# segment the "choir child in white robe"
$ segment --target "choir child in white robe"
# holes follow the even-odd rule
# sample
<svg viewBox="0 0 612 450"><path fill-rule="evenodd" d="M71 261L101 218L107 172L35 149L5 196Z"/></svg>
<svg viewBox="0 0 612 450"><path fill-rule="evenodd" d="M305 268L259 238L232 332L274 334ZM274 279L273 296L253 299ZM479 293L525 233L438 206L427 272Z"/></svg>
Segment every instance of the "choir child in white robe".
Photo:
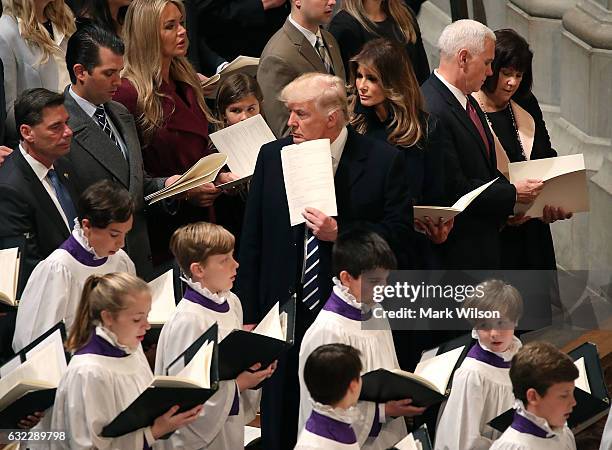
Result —
<svg viewBox="0 0 612 450"><path fill-rule="evenodd" d="M486 320L473 320L473 337L478 339L454 375L450 395L442 411L437 427L435 446L435 450L482 450L489 449L493 441L502 434L488 425L489 421L511 408L514 401L509 373L512 358L522 345L519 339L514 336L514 330L522 314L523 306L521 295L514 287L499 280L488 280L476 286L475 292L463 302L463 308L473 308L479 312L498 312L501 318Z"/></svg>
<svg viewBox="0 0 612 450"><path fill-rule="evenodd" d="M382 368L395 369L399 368L389 325L387 319L375 319L376 314L371 314L371 308L380 307L372 304L372 291L374 286L384 284L390 270L396 266L395 257L385 240L375 233L354 229L340 235L334 245L331 258L335 275L333 292L314 322L305 333L300 349L299 359L300 409L298 433L303 429L312 411L312 401L304 380L304 365L309 355L318 347L325 344L340 343L350 345L361 352L363 373ZM359 445L364 449L387 449L403 438L407 433L403 416L415 416L423 413L424 409L410 405L411 398L382 404L360 401L357 405L357 417L353 424Z"/></svg>
<svg viewBox="0 0 612 450"><path fill-rule="evenodd" d="M100 436L102 429L107 425L147 388L153 377L141 347L141 342L150 326L146 319L151 307L151 295L146 283L133 275L126 273L114 273L101 276L93 275L86 280L83 293L72 328L67 341L67 348L74 354L58 387L53 411L51 429L66 431L66 441L52 441L52 449L138 450L150 448L156 440L194 421L202 411L202 405L178 414L178 404L172 407L149 426L115 438L104 438Z"/></svg>
<svg viewBox="0 0 612 450"><path fill-rule="evenodd" d="M576 403L574 396L575 380L579 376L579 372L571 358L551 344L544 342L532 342L524 346L513 359L510 371L510 376L516 400L514 418L512 424L492 446L490 450L577 450L574 437L566 422Z"/></svg>
<svg viewBox="0 0 612 450"><path fill-rule="evenodd" d="M351 425L357 411L355 407L358 401L361 390L361 356L358 350L348 345L342 344L326 344L316 349L308 356L304 368L304 380L313 401L313 408L304 428L299 435L295 450L359 450L359 446L356 435Z"/></svg>
<svg viewBox="0 0 612 450"><path fill-rule="evenodd" d="M78 218L71 236L55 251L37 265L30 277L23 292L17 313L16 328L13 340L13 348L17 352L41 335L57 323L63 320L68 331L72 325L85 281L90 275L99 275L115 272L127 272L135 275L135 267L128 255L121 249L124 245L126 235L132 227L134 208L134 201L128 191L119 185L108 180L104 180L94 184L84 191L78 202Z"/></svg>
<svg viewBox="0 0 612 450"><path fill-rule="evenodd" d="M168 366L214 323L218 324L219 341L223 340L233 329L242 329L242 309L238 297L231 292L238 264L233 257L235 237L221 226L203 222L199 222L181 227L172 235L170 247L183 273L189 277L188 286L174 313L162 329L157 347L155 370L156 374L164 375ZM268 367L254 372L245 371L234 380L220 380L218 391L205 403L202 415L190 426L177 431L167 440L155 447L170 449L184 449L232 450L244 447L244 426L254 419L259 405L260 391L253 388L272 375L274 368L273 364Z"/></svg>
<svg viewBox="0 0 612 450"><path fill-rule="evenodd" d="M602 438L600 445L599 450L612 450L612 414L608 414L608 418L607 418L603 433Z"/></svg>

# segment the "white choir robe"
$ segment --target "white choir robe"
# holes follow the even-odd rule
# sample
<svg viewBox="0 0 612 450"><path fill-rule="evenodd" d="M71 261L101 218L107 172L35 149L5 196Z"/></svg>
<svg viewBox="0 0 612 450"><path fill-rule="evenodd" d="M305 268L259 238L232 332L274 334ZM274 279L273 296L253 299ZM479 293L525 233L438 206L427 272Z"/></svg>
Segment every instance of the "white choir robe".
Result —
<svg viewBox="0 0 612 450"><path fill-rule="evenodd" d="M370 319L368 329L362 329L362 322L325 309L332 298L330 298L313 323L306 332L300 348L299 360L300 410L298 428L298 435L302 430L312 410L312 401L303 377L304 365L309 355L318 347L325 344L340 343L349 345L361 351L362 366L363 374L377 369L399 369L394 345L388 321L380 319ZM378 405L372 402L359 401L357 405L360 417L352 423L360 448L369 450L388 449L407 435L407 431L403 417L393 419L382 417L384 413L384 405ZM381 430L377 437L368 437L373 425L377 407L380 412L379 416L383 421ZM336 285L333 292L343 301L347 301L343 290Z"/></svg>
<svg viewBox="0 0 612 450"><path fill-rule="evenodd" d="M136 351L124 357L114 357L95 354L75 354L72 358L57 390L51 425L52 430L65 431L67 439L63 441L54 441L50 444L52 449L88 450L94 448L101 450L143 450L146 432L151 444L153 440L149 426L116 438L103 438L99 435L104 427L136 399L151 383L153 375L140 345Z"/></svg>
<svg viewBox="0 0 612 450"><path fill-rule="evenodd" d="M219 390L205 403L201 416L187 427L176 431L169 439L156 442L155 448L164 449L193 449L228 450L244 448L244 426L255 418L259 405L260 391L247 390L239 395L239 414L229 416L238 387L234 379L219 382ZM174 313L162 328L157 348L155 374L165 375L165 369L199 337L216 322L218 324L219 342L233 330L242 328L242 309L238 297L230 292L222 293L229 305L229 310L225 312L218 312L184 298L179 303ZM215 295L191 283L189 287L197 289L200 294L204 293L208 299Z"/></svg>
<svg viewBox="0 0 612 450"><path fill-rule="evenodd" d="M516 410L512 426L507 429L498 440L493 443L490 450L576 450L575 438L566 423L562 428L551 428L546 420L531 413L525 410L522 402L518 399L515 403ZM514 427L517 420L521 420L522 424L518 426Z"/></svg>
<svg viewBox="0 0 612 450"><path fill-rule="evenodd" d="M497 367L471 357L466 357L454 375L450 395L441 414L437 427L435 445L435 450L485 450L490 448L493 441L502 434L491 427L486 423L513 407L514 397L508 368ZM520 341L515 337L514 344L517 352L520 347Z"/></svg>
<svg viewBox="0 0 612 450"><path fill-rule="evenodd" d="M299 434L295 450L359 450L359 445L354 432L351 427L352 419L345 414L340 410L334 409L329 406L316 404L314 410L319 414L317 423L318 427L314 427L310 430L305 427ZM322 429L322 433L317 428Z"/></svg>
<svg viewBox="0 0 612 450"><path fill-rule="evenodd" d="M609 414L606 423L603 433L602 439L601 441L599 450L612 450L612 414Z"/></svg>
<svg viewBox="0 0 612 450"><path fill-rule="evenodd" d="M23 348L63 319L68 333L72 326L85 281L91 275L101 275L114 272L127 272L135 275L136 271L133 263L127 254L123 250L119 250L116 254L109 256L103 264L99 265L100 259L94 259L93 255L78 244L79 238L75 244L76 229L67 242L72 241L74 251L70 252L62 248L57 249L37 265L30 277L23 292L17 312L15 332L13 340L13 348L16 352ZM83 262L78 261L74 256L75 251Z"/></svg>

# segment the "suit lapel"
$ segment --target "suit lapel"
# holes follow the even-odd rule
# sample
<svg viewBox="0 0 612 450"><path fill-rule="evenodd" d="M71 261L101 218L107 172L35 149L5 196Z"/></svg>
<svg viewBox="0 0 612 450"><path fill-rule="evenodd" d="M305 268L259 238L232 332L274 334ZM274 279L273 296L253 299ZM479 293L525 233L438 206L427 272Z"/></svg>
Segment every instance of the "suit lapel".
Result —
<svg viewBox="0 0 612 450"><path fill-rule="evenodd" d="M348 129L348 136L342 154L334 179L337 199L339 205L346 203L350 197L350 192L352 187L364 173L365 169L365 164L367 157L367 153L366 149L356 143L356 133L350 126Z"/></svg>
<svg viewBox="0 0 612 450"><path fill-rule="evenodd" d="M344 72L344 65L342 59L341 54L335 43L333 36L328 32L322 29L321 32L329 53L332 60L333 69L335 75L345 80L346 76Z"/></svg>
<svg viewBox="0 0 612 450"><path fill-rule="evenodd" d="M49 218L50 226L54 227L63 235L67 235L69 231L61 215L57 209L49 194L30 166L21 153L18 148L15 152L15 162L20 168L24 176L24 180L28 183L29 189L36 201L37 207L44 211L44 216ZM61 170L57 172L63 182L66 176Z"/></svg>
<svg viewBox="0 0 612 450"><path fill-rule="evenodd" d="M65 105L70 115L69 124L73 131L73 145L79 145L82 149L88 153L117 178L125 187L129 189L129 169L128 164L121 152L94 120L94 119L88 116L76 102L67 90L65 93ZM114 126L119 127L119 120L112 118ZM121 138L125 138L123 132ZM119 128L121 133L124 130Z"/></svg>
<svg viewBox="0 0 612 450"><path fill-rule="evenodd" d="M285 24L284 23L283 28L288 37L296 47L298 51L313 67L315 71L323 73L327 72L322 60L314 48L302 33L286 19ZM332 63L334 66L334 70L336 70L336 61L332 58Z"/></svg>

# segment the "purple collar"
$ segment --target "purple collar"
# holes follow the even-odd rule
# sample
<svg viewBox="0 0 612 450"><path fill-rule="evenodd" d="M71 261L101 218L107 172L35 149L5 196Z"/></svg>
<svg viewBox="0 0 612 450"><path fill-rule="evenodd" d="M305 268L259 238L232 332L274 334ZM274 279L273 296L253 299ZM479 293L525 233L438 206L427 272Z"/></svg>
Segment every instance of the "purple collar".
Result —
<svg viewBox="0 0 612 450"><path fill-rule="evenodd" d="M511 361L505 361L499 356L493 353L482 348L478 342L474 344L466 356L498 368L509 369L511 365Z"/></svg>
<svg viewBox="0 0 612 450"><path fill-rule="evenodd" d="M348 444L353 444L357 442L355 433L350 424L325 416L313 410L305 426L306 430L317 435L339 443Z"/></svg>
<svg viewBox="0 0 612 450"><path fill-rule="evenodd" d="M541 428L527 418L519 414L515 410L513 421L511 425L512 428L522 433L529 434L541 438L548 438L549 436L547 431Z"/></svg>
<svg viewBox="0 0 612 450"><path fill-rule="evenodd" d="M126 352L116 347L102 337L98 335L94 331L88 343L76 351L74 355L95 354L103 356L119 358L129 356Z"/></svg>
<svg viewBox="0 0 612 450"><path fill-rule="evenodd" d="M362 311L350 305L337 296L333 291L325 304L322 310L333 312L351 320L360 321L362 320Z"/></svg>
<svg viewBox="0 0 612 450"><path fill-rule="evenodd" d="M86 266L93 267L98 267L104 264L108 259L108 257L97 259L79 243L73 235L71 235L67 240L63 242L59 248L64 250L80 263Z"/></svg>
<svg viewBox="0 0 612 450"><path fill-rule="evenodd" d="M190 287L187 287L183 296L183 298L190 301L200 305L208 309L212 310L216 312L225 313L229 311L230 307L228 302L224 301L223 303L219 304L208 298L199 293Z"/></svg>

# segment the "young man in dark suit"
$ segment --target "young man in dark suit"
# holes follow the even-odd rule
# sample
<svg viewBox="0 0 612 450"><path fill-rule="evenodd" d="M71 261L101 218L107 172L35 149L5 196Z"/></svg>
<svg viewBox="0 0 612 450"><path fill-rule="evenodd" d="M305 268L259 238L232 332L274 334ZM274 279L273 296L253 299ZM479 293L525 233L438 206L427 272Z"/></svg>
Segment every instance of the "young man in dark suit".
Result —
<svg viewBox="0 0 612 450"><path fill-rule="evenodd" d="M262 401L262 428L264 448L274 450L293 448L296 440L299 399L297 370L299 348L303 335L328 297L332 289L331 250L338 232L357 227L377 232L387 241L396 254L409 245L412 226L412 207L401 155L398 150L385 143L361 135L346 125L348 121L348 108L343 80L339 77L309 72L286 86L280 95L289 110L288 124L292 135L263 146L259 154L248 198L240 250L237 288L243 307L245 323L255 324L278 301L284 302L295 292L298 304L294 347L278 361L278 369L265 388ZM330 139L338 217L330 217L314 208L304 210L305 224L291 227L280 154L284 146L325 138ZM312 260L313 249L317 258Z"/></svg>
<svg viewBox="0 0 612 450"><path fill-rule="evenodd" d="M61 163L58 159L69 152L73 132L68 125L68 114L63 106L64 96L39 87L24 91L15 103L15 114L17 130L22 142L6 159L0 168L0 244L3 249L18 246L22 250L18 296L34 267L68 238L76 217L75 203L76 195L71 183L74 175L69 165ZM0 314L0 361L11 353L10 344L14 328L15 311L9 311L7 316Z"/></svg>
<svg viewBox="0 0 612 450"><path fill-rule="evenodd" d="M454 227L447 240L441 247L445 269L500 269L500 244L499 231L513 211L515 203L531 203L542 189L542 183L538 180L524 180L513 185L497 170L495 150L492 136L481 109L476 101L470 94L479 90L487 76L492 75L491 66L495 49L495 34L485 26L473 20L460 20L446 27L439 38L440 65L422 86L428 111L439 118L444 137L443 142L447 177L446 190L449 204L454 203L461 196L499 176L498 181L485 190L464 212L455 218Z"/></svg>

